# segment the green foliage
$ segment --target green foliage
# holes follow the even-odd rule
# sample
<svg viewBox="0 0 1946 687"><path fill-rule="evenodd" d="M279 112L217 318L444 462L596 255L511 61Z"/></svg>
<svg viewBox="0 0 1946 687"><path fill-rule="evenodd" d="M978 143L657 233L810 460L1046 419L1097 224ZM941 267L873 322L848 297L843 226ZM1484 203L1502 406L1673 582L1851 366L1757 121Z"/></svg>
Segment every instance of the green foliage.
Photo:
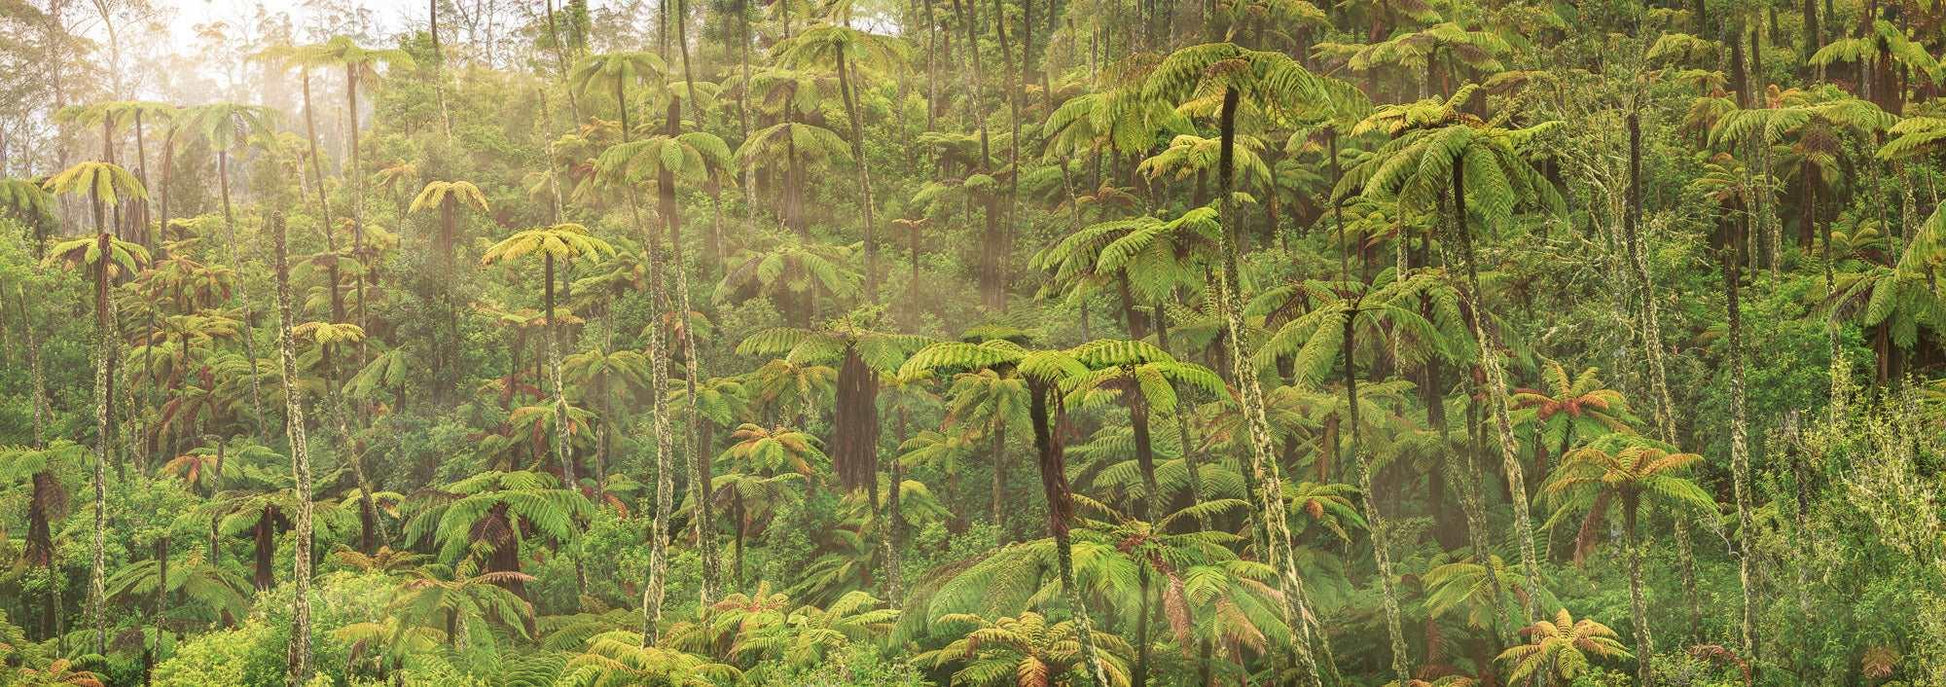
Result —
<svg viewBox="0 0 1946 687"><path fill-rule="evenodd" d="M0 159L0 684L282 685L298 634L296 544L311 541L308 685L1392 685L1787 686L1946 683L1946 572L1942 560L1946 315L1937 284L1946 265L1946 121L1940 3L1707 3L1239 0L1207 3L675 3L659 9L569 0L515 13L437 1L396 22L318 5L303 22L216 8L193 30L170 2L0 10ZM283 378L271 300L287 279L295 380ZM295 498L292 449L312 449L314 503ZM311 447L284 446L292 407L308 416ZM1522 532L1543 515L1529 566ZM290 270L269 252L278 225Z"/></svg>

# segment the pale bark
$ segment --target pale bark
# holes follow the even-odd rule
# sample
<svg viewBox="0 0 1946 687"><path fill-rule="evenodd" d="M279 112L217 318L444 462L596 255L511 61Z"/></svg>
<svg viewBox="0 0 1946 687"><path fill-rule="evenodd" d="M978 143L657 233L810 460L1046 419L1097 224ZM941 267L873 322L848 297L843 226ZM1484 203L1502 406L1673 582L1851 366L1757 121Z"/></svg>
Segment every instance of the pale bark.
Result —
<svg viewBox="0 0 1946 687"><path fill-rule="evenodd" d="M1654 416L1660 440L1672 447L1678 447L1679 440L1674 420L1674 403L1668 383L1663 343L1660 332L1659 309L1654 280L1647 266L1645 242L1639 234L1644 212L1641 185L1641 137L1639 113L1631 112L1625 117L1629 136L1629 181L1626 191L1623 232L1628 265L1642 307L1636 312L1637 328L1649 370L1651 389L1655 396ZM1681 513L1672 513L1677 556L1691 623L1700 621L1700 599L1694 573L1694 565L1688 517Z"/></svg>
<svg viewBox="0 0 1946 687"><path fill-rule="evenodd" d="M97 266L96 301L97 314L95 384L97 447L92 476L93 502L93 542L89 594L89 609L94 631L93 646L95 653L106 654L105 583L105 548L106 540L105 497L106 465L114 459L113 433L110 422L111 384L110 359L113 349L113 317L107 291L107 255L102 255ZM104 233L100 239L109 240Z"/></svg>
<svg viewBox="0 0 1946 687"><path fill-rule="evenodd" d="M677 297L674 303L681 332L680 340L685 358L685 387L687 404L686 433L690 456L691 491L698 512L691 520L693 537L697 544L703 570L699 592L701 607L710 608L721 592L721 563L713 525L714 519L713 507L708 497L712 479L711 457L704 448L697 386L702 374L700 359L693 332L687 259L680 229L680 218L673 187L664 189L666 223L669 233L672 269L675 276ZM688 105L700 128L703 114L698 108L696 91L693 81L687 83ZM672 141L680 132L679 108L672 103L667 132ZM681 50L686 80L688 76L688 47L684 38ZM673 174L665 173L662 183L673 184ZM687 21L678 21L679 35Z"/></svg>
<svg viewBox="0 0 1946 687"><path fill-rule="evenodd" d="M1742 591L1740 639L1745 658L1755 664L1759 656L1756 629L1759 606L1754 587L1755 579L1754 564L1756 527L1754 523L1750 479L1747 408L1742 346L1742 321L1740 309L1740 271L1736 256L1731 255L1726 275L1731 417L1731 457L1734 495L1739 525L1735 554Z"/></svg>
<svg viewBox="0 0 1946 687"><path fill-rule="evenodd" d="M1237 257L1230 240L1235 214L1232 192L1234 118L1239 94L1233 89L1226 89L1221 115L1223 136L1220 165L1221 216L1226 225L1218 234L1222 266L1215 286L1227 329L1225 338L1233 378L1240 388L1240 403L1248 427L1251 449L1248 463L1254 483L1255 516L1265 527L1269 562L1278 575L1284 603L1279 605L1283 620L1296 634L1290 658L1305 685L1323 687L1323 678L1313 645L1321 631L1312 615L1302 579L1296 568L1294 541L1288 525L1288 508L1281 489L1282 481L1260 386L1242 347L1241 334L1248 331L1243 321L1241 300L1234 287L1240 283Z"/></svg>
<svg viewBox="0 0 1946 687"><path fill-rule="evenodd" d="M1387 523L1378 505L1371 463L1361 444L1362 432L1354 357L1357 314L1362 304L1361 298L1348 306L1343 327L1343 369L1347 403L1346 418L1349 429L1349 449L1359 470L1360 489L1363 493L1361 507L1368 524L1374 558L1376 564L1391 651L1391 668L1400 686L1411 682L1411 668L1389 547Z"/></svg>
<svg viewBox="0 0 1946 687"><path fill-rule="evenodd" d="M1636 644L1633 648L1638 662L1637 686L1652 687L1656 684L1651 666L1654 649L1646 601L1643 590L1642 545L1637 536L1637 517L1638 505L1634 502L1637 497L1624 496L1629 502L1624 505L1624 534L1627 551L1631 609Z"/></svg>
<svg viewBox="0 0 1946 687"><path fill-rule="evenodd" d="M668 560L667 546L673 495L673 469L674 440L665 396L668 383L668 357L662 328L652 324L653 331L646 338L651 360L651 387L650 392L656 448L656 463L654 517L651 536L651 557L648 582L643 591L643 646L652 646L657 642L666 591ZM654 230L642 224L634 188L630 186L627 192L632 219L644 234L648 276L652 302L659 306L667 302L663 286L660 247Z"/></svg>
<svg viewBox="0 0 1946 687"><path fill-rule="evenodd" d="M559 342L559 331L555 310L555 257L548 253L545 257L544 278L544 297L546 309L544 342L553 394L555 421L553 442L556 460L560 463L567 488L579 494L580 485L569 440L570 420L568 404L566 399Z"/></svg>
<svg viewBox="0 0 1946 687"><path fill-rule="evenodd" d="M294 605L290 645L288 649L286 683L292 687L297 687L308 681L311 671L311 610L309 598L312 562L313 508L311 492L311 468L309 463L302 393L297 382L297 365L292 333L293 319L284 221L281 214L274 214L270 220L275 249L275 274L277 286L277 306L280 320L278 337L287 414L286 423L292 461L294 493L296 508L294 540Z"/></svg>
<svg viewBox="0 0 1946 687"><path fill-rule="evenodd" d="M1459 239L1466 270L1466 300L1468 304L1468 324L1477 346L1479 363L1484 374L1485 398L1503 458L1503 469L1514 512L1513 517L1521 559L1528 587L1526 598L1527 614L1530 619L1541 619L1543 611L1539 606L1540 579L1530 504L1518 448L1509 419L1506 375L1498 348L1500 342L1485 328L1482 302L1477 273L1477 260L1473 250L1471 234L1466 225L1464 165L1453 164L1452 191L1454 195L1455 233Z"/></svg>

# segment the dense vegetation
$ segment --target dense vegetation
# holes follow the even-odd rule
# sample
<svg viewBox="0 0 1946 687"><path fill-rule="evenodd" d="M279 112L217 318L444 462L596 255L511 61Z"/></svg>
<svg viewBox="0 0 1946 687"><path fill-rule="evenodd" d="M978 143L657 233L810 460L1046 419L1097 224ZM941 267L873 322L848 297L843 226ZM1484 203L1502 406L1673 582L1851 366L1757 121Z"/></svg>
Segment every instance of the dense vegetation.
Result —
<svg viewBox="0 0 1946 687"><path fill-rule="evenodd" d="M152 0L0 2L0 640L0 685L1398 685L1943 685L1946 672L1946 306L1937 271L1946 260L1946 4L1935 0L1342 0L1096 0L517 2L442 0L400 9L392 27L338 0L186 28Z"/></svg>

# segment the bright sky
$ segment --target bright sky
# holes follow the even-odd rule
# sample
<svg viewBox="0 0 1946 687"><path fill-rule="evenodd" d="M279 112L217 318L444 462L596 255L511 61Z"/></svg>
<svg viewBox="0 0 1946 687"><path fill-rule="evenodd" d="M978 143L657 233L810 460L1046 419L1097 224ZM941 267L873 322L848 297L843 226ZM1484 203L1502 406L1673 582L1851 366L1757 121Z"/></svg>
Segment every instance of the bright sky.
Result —
<svg viewBox="0 0 1946 687"><path fill-rule="evenodd" d="M193 38L195 25L220 20L236 25L247 21L256 14L256 8L260 6L273 13L282 12L290 14L296 26L303 27L310 12L302 3L271 0L164 0L159 6L176 8L177 17L170 27L181 45L189 43ZM394 32L408 23L407 16L422 20L426 10L425 3L378 0L349 0L352 4L369 10L377 25L375 33L386 34Z"/></svg>

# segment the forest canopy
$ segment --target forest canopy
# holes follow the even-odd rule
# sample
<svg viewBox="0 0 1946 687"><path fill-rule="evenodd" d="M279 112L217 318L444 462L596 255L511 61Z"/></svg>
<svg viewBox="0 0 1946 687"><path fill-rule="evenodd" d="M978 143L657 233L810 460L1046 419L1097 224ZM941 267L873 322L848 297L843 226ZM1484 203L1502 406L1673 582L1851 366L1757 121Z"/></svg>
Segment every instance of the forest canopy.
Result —
<svg viewBox="0 0 1946 687"><path fill-rule="evenodd" d="M255 4L144 0L11 0L0 14L0 685L1136 687L1903 686L1946 685L1946 205L1946 3L1938 0L763 0L300 0Z"/></svg>

